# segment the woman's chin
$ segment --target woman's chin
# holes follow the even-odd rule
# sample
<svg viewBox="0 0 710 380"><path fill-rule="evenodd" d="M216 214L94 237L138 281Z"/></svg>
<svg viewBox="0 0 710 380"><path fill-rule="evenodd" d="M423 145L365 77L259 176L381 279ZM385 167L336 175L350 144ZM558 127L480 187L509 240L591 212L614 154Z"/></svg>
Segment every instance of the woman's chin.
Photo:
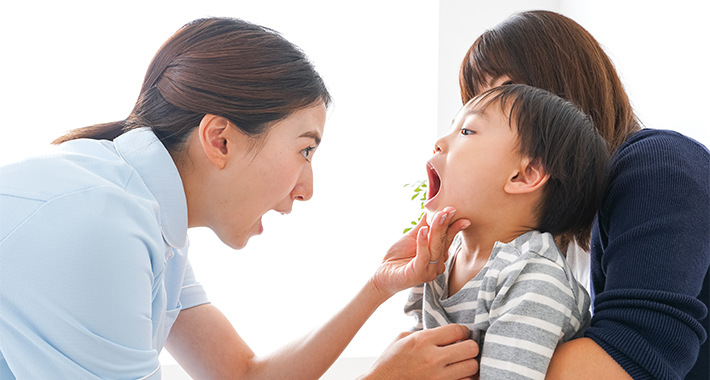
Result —
<svg viewBox="0 0 710 380"><path fill-rule="evenodd" d="M221 236L220 234L217 234L221 241L226 245L233 249L238 250L245 248L250 239L255 236L262 234L264 229L260 218L252 227L249 231L242 231L242 233L225 236Z"/></svg>
<svg viewBox="0 0 710 380"><path fill-rule="evenodd" d="M216 231L214 231L222 243L235 250L240 250L245 248L251 237L256 234L252 232L245 234L242 233L238 234L221 234Z"/></svg>

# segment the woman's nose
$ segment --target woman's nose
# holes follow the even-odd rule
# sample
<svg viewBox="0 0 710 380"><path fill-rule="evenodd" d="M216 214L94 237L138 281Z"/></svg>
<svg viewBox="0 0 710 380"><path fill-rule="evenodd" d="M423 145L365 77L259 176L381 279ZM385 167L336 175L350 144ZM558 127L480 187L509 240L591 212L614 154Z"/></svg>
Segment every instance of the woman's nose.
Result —
<svg viewBox="0 0 710 380"><path fill-rule="evenodd" d="M311 199L313 194L313 175L312 168L308 167L302 172L298 182L292 191L291 195L294 200L302 201L306 201Z"/></svg>

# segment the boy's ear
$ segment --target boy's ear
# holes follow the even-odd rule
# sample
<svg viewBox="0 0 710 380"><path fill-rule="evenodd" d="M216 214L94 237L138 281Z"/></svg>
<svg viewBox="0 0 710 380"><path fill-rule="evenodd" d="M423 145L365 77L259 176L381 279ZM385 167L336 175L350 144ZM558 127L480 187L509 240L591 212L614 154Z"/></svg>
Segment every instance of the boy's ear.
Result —
<svg viewBox="0 0 710 380"><path fill-rule="evenodd" d="M521 160L519 168L511 176L504 186L504 190L510 194L522 194L535 192L545 184L549 178L549 176L539 159L535 160L525 158Z"/></svg>
<svg viewBox="0 0 710 380"><path fill-rule="evenodd" d="M217 168L222 169L226 166L228 156L230 152L228 147L231 137L229 122L226 118L214 115L206 114L201 120L198 130L198 134L202 148L208 158Z"/></svg>

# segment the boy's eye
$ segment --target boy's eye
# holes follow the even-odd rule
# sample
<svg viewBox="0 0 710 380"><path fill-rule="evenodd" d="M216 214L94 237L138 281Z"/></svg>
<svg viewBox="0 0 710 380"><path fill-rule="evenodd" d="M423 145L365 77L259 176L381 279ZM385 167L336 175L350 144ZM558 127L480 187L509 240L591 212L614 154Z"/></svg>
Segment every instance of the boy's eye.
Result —
<svg viewBox="0 0 710 380"><path fill-rule="evenodd" d="M311 156L311 152L316 148L312 146L310 146L302 150L301 151L302 154L307 161L310 162L310 161L309 157Z"/></svg>
<svg viewBox="0 0 710 380"><path fill-rule="evenodd" d="M471 130L464 128L460 130L461 135L467 136L465 135L470 135L475 133L476 132Z"/></svg>

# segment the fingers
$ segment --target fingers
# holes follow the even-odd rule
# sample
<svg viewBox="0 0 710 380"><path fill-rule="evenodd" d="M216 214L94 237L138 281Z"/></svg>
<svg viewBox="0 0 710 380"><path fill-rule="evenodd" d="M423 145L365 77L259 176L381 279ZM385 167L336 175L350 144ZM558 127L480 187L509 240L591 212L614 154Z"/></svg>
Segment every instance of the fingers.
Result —
<svg viewBox="0 0 710 380"><path fill-rule="evenodd" d="M448 231L450 226L453 221L453 217L455 213L455 209L451 207L447 207L443 210L436 213L431 223L431 229L429 235L429 249L431 253L431 257L430 261L436 262L441 261L446 261L448 254L447 249L450 244L446 244L449 239L449 235ZM454 232L450 239L453 239ZM461 227L461 222L457 226ZM461 230L459 229L456 233Z"/></svg>
<svg viewBox="0 0 710 380"><path fill-rule="evenodd" d="M479 350L478 346L476 342L470 339L466 339L441 348L444 354L448 360L449 365L456 363L461 363L469 360L474 359L478 356Z"/></svg>
<svg viewBox="0 0 710 380"><path fill-rule="evenodd" d="M455 363L449 365L444 369L445 373L445 378L462 379L476 379L480 378L476 375L479 370L479 362L475 359L469 359L467 360Z"/></svg>
<svg viewBox="0 0 710 380"><path fill-rule="evenodd" d="M479 348L477 343L470 339L470 334L469 329L464 326L453 324L448 325L426 331L440 330L437 337L439 342L451 342L449 343L439 344L442 355L446 364L444 371L445 378L465 379L472 378L478 373L479 368L479 364L476 358L479 353Z"/></svg>
<svg viewBox="0 0 710 380"><path fill-rule="evenodd" d="M438 327L431 329L424 330L420 333L427 335L432 341L432 342L438 346L447 346L460 341L467 340L470 338L470 330L464 326L456 324L449 324L447 325Z"/></svg>
<svg viewBox="0 0 710 380"><path fill-rule="evenodd" d="M429 243L429 228L430 227L426 226L421 227L417 236L416 242L417 246L416 250L417 254L414 260L414 268L416 273L422 274L426 274L426 277L430 277L429 276L431 261L435 261L431 257L431 253L428 247Z"/></svg>
<svg viewBox="0 0 710 380"><path fill-rule="evenodd" d="M438 370L441 378L450 379L457 379L472 378L478 371L478 363L476 359L479 353L479 348L476 342L470 339L470 330L464 326L453 324L443 326L417 332L418 337L428 342L434 346L436 351L437 362L444 367Z"/></svg>
<svg viewBox="0 0 710 380"><path fill-rule="evenodd" d="M455 235L463 229L467 228L471 223L467 220L454 220L455 209L452 207L447 207L440 211L435 213L431 221L431 225L427 225L426 218L422 218L413 230L407 233L410 234L417 230L416 235L412 236L416 238L416 256L412 264L417 279L423 282L431 281L437 275L443 273L447 261L449 256L448 251Z"/></svg>
<svg viewBox="0 0 710 380"><path fill-rule="evenodd" d="M452 223L447 230L446 243L445 245L448 252L448 248L451 244L456 234L463 230L467 228L471 225L470 221L463 219L459 219Z"/></svg>

